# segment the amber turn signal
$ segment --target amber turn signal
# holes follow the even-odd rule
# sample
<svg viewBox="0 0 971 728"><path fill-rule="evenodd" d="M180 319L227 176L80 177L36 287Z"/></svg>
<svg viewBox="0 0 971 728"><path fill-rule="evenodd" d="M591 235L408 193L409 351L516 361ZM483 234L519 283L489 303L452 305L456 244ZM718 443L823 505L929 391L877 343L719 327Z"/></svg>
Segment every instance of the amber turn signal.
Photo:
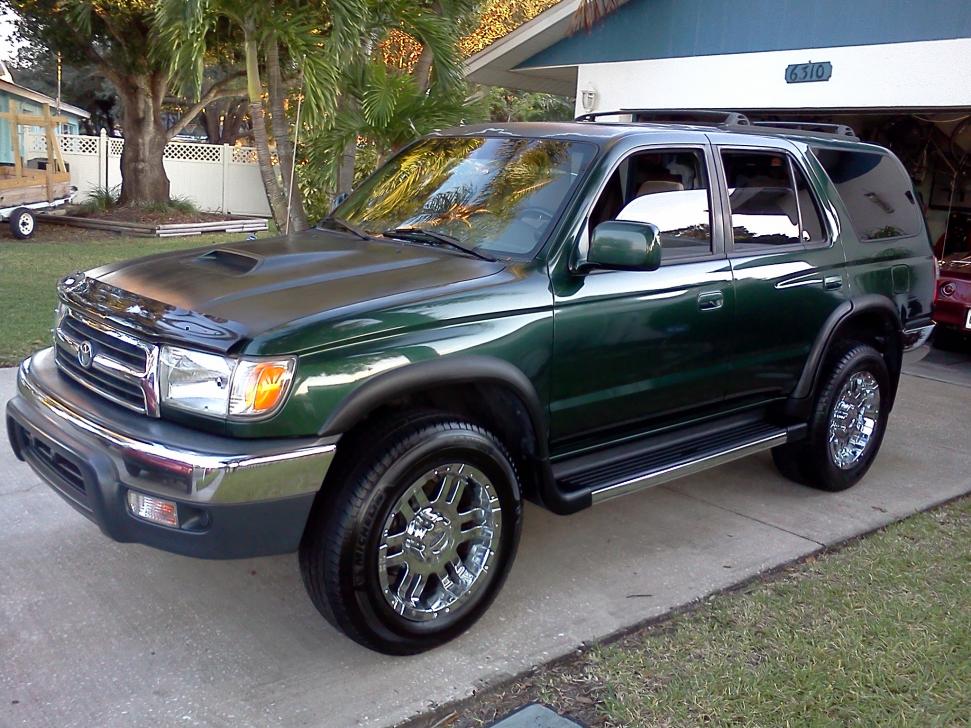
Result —
<svg viewBox="0 0 971 728"><path fill-rule="evenodd" d="M234 374L232 392L230 400L230 415L256 416L270 413L281 404L287 394L294 370L294 360L289 359L278 361L240 361Z"/></svg>

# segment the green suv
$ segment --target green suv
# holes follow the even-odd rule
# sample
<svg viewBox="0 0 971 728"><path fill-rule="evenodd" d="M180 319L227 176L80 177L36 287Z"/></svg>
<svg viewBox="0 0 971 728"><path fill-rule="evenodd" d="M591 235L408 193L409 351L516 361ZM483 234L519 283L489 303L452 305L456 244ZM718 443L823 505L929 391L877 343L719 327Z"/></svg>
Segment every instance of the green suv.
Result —
<svg viewBox="0 0 971 728"><path fill-rule="evenodd" d="M865 474L878 452L895 396L903 351L929 336L935 269L924 220L909 177L891 152L841 135L736 124L605 123L586 122L475 125L432 134L406 147L359 186L315 229L286 237L166 253L71 275L60 281L53 346L24 361L6 417L11 446L58 494L112 538L199 557L234 558L298 551L305 586L321 614L356 641L384 653L413 653L438 645L467 629L495 598L514 558L526 499L562 515L767 449L785 476L831 492L851 486Z"/></svg>

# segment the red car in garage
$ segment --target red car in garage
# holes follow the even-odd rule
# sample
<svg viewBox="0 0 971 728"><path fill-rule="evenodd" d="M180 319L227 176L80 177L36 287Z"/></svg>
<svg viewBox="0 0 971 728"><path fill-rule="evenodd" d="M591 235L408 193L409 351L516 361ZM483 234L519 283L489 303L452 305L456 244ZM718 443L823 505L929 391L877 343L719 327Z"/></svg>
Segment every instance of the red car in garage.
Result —
<svg viewBox="0 0 971 728"><path fill-rule="evenodd" d="M964 252L949 256L941 263L934 308L934 319L939 328L946 328L953 332L971 333L971 253Z"/></svg>

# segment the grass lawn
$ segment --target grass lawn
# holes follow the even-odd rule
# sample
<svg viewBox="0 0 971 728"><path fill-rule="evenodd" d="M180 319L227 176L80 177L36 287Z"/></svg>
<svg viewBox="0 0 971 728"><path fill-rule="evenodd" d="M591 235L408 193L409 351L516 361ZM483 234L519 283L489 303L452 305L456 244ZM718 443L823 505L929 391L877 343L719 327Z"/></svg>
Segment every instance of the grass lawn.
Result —
<svg viewBox="0 0 971 728"><path fill-rule="evenodd" d="M529 675L416 724L455 727L485 725L526 702L539 700L591 726L966 726L971 724L971 497L920 515L736 592L715 596L697 608Z"/></svg>
<svg viewBox="0 0 971 728"><path fill-rule="evenodd" d="M0 350L0 366L12 366L33 351L50 345L56 282L62 275L79 270L86 270L107 263L172 250L243 240L248 233L217 234L164 239L127 237L110 233L41 224L34 238L28 241L16 241L5 228L0 235ZM270 234L264 232L257 235L264 237Z"/></svg>

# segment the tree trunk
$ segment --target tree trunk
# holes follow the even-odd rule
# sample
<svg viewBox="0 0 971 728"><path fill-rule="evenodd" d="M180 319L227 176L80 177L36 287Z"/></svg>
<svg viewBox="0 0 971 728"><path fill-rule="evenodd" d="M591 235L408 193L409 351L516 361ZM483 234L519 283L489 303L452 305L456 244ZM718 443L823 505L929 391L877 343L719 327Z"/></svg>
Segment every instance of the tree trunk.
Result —
<svg viewBox="0 0 971 728"><path fill-rule="evenodd" d="M357 145L357 136L355 135L350 138L341 151L338 160L336 186L334 193L334 199L341 195L349 193L353 187L355 174ZM356 104L356 100L349 93L341 96L338 101L337 114L348 113Z"/></svg>
<svg viewBox="0 0 971 728"><path fill-rule="evenodd" d="M207 139L207 144L219 144L221 135L219 117L219 110L215 104L209 104L200 114L200 120L206 131Z"/></svg>
<svg viewBox="0 0 971 728"><path fill-rule="evenodd" d="M307 220L302 197L294 174L293 163L294 146L291 142L289 128L284 105L284 97L285 93L280 69L278 43L272 36L266 45L266 60L271 118L271 124L278 154L281 171L284 192L288 199L289 221L289 230L298 231L306 230L309 226Z"/></svg>
<svg viewBox="0 0 971 728"><path fill-rule="evenodd" d="M122 181L119 205L134 205L170 202L170 184L163 166L163 154L167 141L166 129L161 117L162 99L159 88L164 92L165 79L160 79L153 75L133 75L125 78L124 83L117 89L124 113L123 124L125 141L121 157L121 171Z"/></svg>
<svg viewBox="0 0 971 728"><path fill-rule="evenodd" d="M258 44L251 29L244 28L246 39L244 44L246 61L247 89L254 141L261 175L270 208L275 222L281 231L285 228L287 217L286 202L273 166L269 148L262 97L262 87L259 76L258 53Z"/></svg>
<svg viewBox="0 0 971 728"><path fill-rule="evenodd" d="M231 104L223 120L220 142L229 145L234 145L241 136L242 128L247 105L244 100L237 100Z"/></svg>
<svg viewBox="0 0 971 728"><path fill-rule="evenodd" d="M428 90L431 84L431 71L434 58L431 50L428 46L424 46L414 68L413 75L420 91L424 93Z"/></svg>
<svg viewBox="0 0 971 728"><path fill-rule="evenodd" d="M336 195L340 195L351 192L353 186L356 162L357 138L352 138L345 146L340 155L336 193Z"/></svg>
<svg viewBox="0 0 971 728"><path fill-rule="evenodd" d="M413 71L413 75L421 92L427 92L431 85L434 56L429 46L424 44L418 60ZM441 3L436 1L431 3L429 10L436 15L442 15L442 10Z"/></svg>

